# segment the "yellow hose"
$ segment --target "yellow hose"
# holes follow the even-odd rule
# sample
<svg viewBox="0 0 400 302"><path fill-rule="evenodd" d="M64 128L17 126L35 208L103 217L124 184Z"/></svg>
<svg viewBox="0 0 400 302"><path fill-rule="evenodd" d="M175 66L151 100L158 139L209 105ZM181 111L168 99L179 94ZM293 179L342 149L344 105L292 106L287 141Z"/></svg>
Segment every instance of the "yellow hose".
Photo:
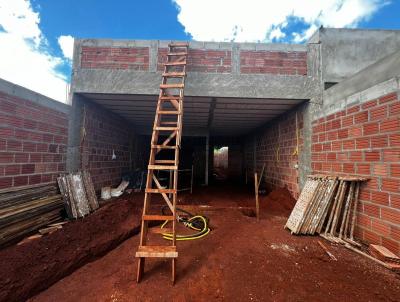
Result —
<svg viewBox="0 0 400 302"><path fill-rule="evenodd" d="M179 241L183 241L199 239L205 236L210 232L210 228L208 226L206 218L202 216L198 215L199 216L194 216L188 219L188 221L183 223L185 226L194 230L199 231L200 236L186 235L176 235L176 240ZM192 225L191 221L195 220L196 219L201 219L203 222L204 228L202 229L197 228ZM162 233L163 238L167 240L173 240L173 234L171 233ZM162 229L168 224L168 220L161 225L161 229Z"/></svg>

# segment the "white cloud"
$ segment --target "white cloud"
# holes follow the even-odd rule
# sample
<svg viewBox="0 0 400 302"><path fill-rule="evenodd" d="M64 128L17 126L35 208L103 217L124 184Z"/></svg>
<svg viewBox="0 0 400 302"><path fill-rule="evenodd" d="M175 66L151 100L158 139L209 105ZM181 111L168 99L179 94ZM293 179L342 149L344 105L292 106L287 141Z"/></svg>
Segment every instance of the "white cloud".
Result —
<svg viewBox="0 0 400 302"><path fill-rule="evenodd" d="M384 0L281 0L277 1L257 0L234 1L228 0L171 0L177 4L179 10L178 21L185 27L185 31L190 34L196 40L231 41L270 41L274 38L279 39L284 37L282 30L289 25L288 19L304 21L308 27L303 33L296 32L292 33L295 42L300 42L310 37L315 30L321 25L328 27L356 27L359 22L368 18L388 1Z"/></svg>
<svg viewBox="0 0 400 302"><path fill-rule="evenodd" d="M39 27L40 19L39 13L35 12L28 0L0 0L0 78L4 79L55 99L64 102L66 101L66 93L67 81L65 76L57 71L57 67L66 62L61 58L50 54L46 49L48 49L48 42L42 33Z"/></svg>
<svg viewBox="0 0 400 302"><path fill-rule="evenodd" d="M72 60L73 55L73 51L74 39L72 36L68 35L65 36L63 35L58 38L58 42L61 49L65 58Z"/></svg>

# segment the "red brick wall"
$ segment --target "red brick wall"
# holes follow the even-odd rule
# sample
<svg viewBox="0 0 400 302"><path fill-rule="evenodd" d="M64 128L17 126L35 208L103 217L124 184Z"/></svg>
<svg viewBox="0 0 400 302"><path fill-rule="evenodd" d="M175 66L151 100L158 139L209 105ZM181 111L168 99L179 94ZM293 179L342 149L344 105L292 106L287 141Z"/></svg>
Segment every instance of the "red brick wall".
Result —
<svg viewBox="0 0 400 302"><path fill-rule="evenodd" d="M265 163L264 178L266 185L268 191L281 187L286 187L296 199L299 195L298 169L294 166L298 165L298 155L294 154L297 144L300 152L302 152L303 140L303 108L302 106L285 114L267 125L261 132L256 135L256 172L260 173ZM251 160L254 158L248 153L245 160ZM248 167L253 166L253 163L247 162ZM297 127L296 124L296 114L297 116ZM298 133L298 143L297 137L296 133Z"/></svg>
<svg viewBox="0 0 400 302"><path fill-rule="evenodd" d="M241 73L260 74L271 74L294 75L307 75L307 52L293 51L294 52L271 51L240 51L240 69Z"/></svg>
<svg viewBox="0 0 400 302"><path fill-rule="evenodd" d="M93 181L96 190L100 190L102 186L113 186L119 184L122 172L128 171L130 167L130 144L133 143L133 135L132 130L127 122L120 117L90 102L84 104L85 128L86 135L83 140L82 147L82 168L90 171ZM112 160L113 149L117 157L116 160Z"/></svg>
<svg viewBox="0 0 400 302"><path fill-rule="evenodd" d="M37 104L29 100L19 98L0 92L0 189L55 181L58 174L65 171L68 119L66 114Z"/></svg>
<svg viewBox="0 0 400 302"><path fill-rule="evenodd" d="M189 49L188 54L187 61L187 71L192 72L222 73L231 73L231 51L223 50L209 50L193 49ZM163 63L166 62L168 49L166 48L159 48L158 53L158 65L157 67L159 71L164 70Z"/></svg>
<svg viewBox="0 0 400 302"><path fill-rule="evenodd" d="M400 253L400 102L396 94L392 93L356 106L351 107L313 122L312 151L312 167L315 173L355 174L371 178L362 188L360 197L361 201L358 211L358 236L365 241L384 245L396 253Z"/></svg>
<svg viewBox="0 0 400 302"><path fill-rule="evenodd" d="M81 68L85 68L122 69L130 69L147 71L149 67L149 47L143 47L120 48L114 47L87 47L83 46L81 50Z"/></svg>

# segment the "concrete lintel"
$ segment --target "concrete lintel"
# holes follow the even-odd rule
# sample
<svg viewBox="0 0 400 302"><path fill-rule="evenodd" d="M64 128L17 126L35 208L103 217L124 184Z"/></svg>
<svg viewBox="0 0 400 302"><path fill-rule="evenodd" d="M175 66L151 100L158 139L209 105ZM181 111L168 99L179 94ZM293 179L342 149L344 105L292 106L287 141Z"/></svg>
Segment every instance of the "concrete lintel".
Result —
<svg viewBox="0 0 400 302"><path fill-rule="evenodd" d="M9 95L28 100L39 105L67 114L69 114L71 107L68 105L55 100L33 91L18 85L2 79L0 79L0 91Z"/></svg>
<svg viewBox="0 0 400 302"><path fill-rule="evenodd" d="M270 75L228 74L196 73L191 71L187 77L185 91L185 96L222 97L247 98L309 99L316 94L317 85L311 77L303 76ZM159 91L160 73L123 70L86 69L75 71L74 82L74 92L81 93L101 93L157 95Z"/></svg>

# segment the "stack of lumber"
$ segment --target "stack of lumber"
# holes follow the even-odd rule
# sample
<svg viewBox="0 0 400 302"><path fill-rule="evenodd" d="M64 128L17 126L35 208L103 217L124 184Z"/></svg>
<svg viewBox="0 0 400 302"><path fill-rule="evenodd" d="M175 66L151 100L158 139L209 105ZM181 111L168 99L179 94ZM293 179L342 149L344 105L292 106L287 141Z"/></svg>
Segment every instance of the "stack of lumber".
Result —
<svg viewBox="0 0 400 302"><path fill-rule="evenodd" d="M6 244L17 240L47 225L61 221L62 217L63 204L61 196L57 193L57 189L56 185L45 185L35 186L20 188L13 188L0 191L0 247Z"/></svg>
<svg viewBox="0 0 400 302"><path fill-rule="evenodd" d="M60 191L62 195L66 211L69 218L78 218L87 216L89 213L94 211L99 208L98 202L90 175L88 171L80 172L62 175L57 179L59 185Z"/></svg>
<svg viewBox="0 0 400 302"><path fill-rule="evenodd" d="M344 241L356 244L353 238L360 183L367 179L355 177L334 176L320 175L309 176L304 188L287 222L285 227L291 230L292 234L305 234L312 235L316 233L331 241L338 242Z"/></svg>

